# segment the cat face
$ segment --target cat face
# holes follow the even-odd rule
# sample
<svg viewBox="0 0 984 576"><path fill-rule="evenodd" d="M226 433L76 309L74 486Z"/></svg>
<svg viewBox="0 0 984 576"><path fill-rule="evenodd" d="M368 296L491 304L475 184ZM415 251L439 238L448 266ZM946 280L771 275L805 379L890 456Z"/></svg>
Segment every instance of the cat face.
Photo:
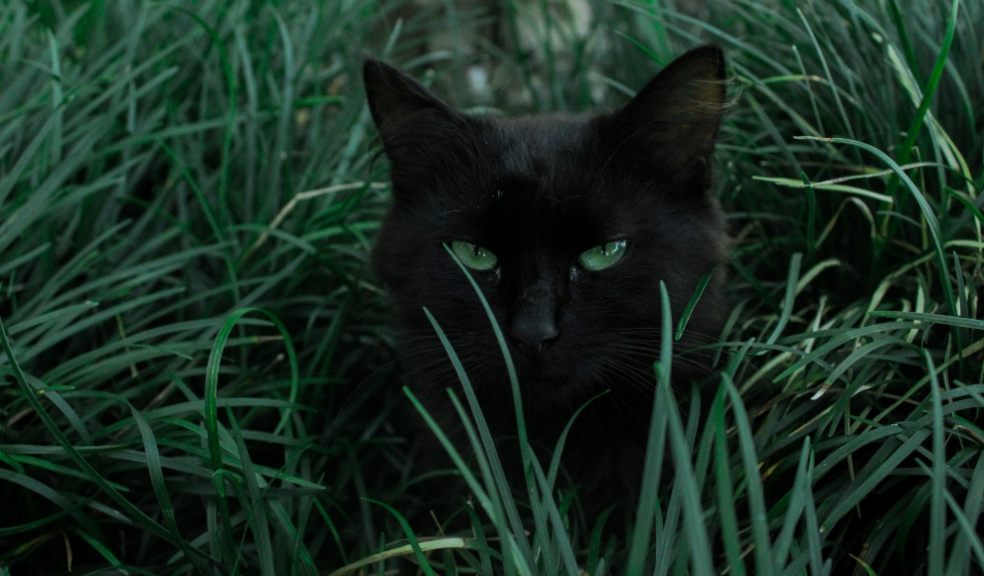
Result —
<svg viewBox="0 0 984 576"><path fill-rule="evenodd" d="M449 251L467 268L485 296L506 338L526 401L538 406L574 405L608 388L614 392L652 388L652 362L657 359L661 316L659 281L666 282L676 319L706 274L712 278L676 347L678 351L709 342L719 331L722 313L718 264L724 259L727 240L722 214L708 191L708 162L724 106L723 57L718 49L707 47L690 52L667 67L620 111L594 116L543 116L493 120L467 117L452 110L411 78L380 62L368 60L364 72L370 106L391 166L394 203L381 228L373 256L374 268L397 302L405 362L420 385L443 389L457 380L422 309L426 307L445 331L480 394L508 397L503 359L477 295ZM678 355L673 369L679 376L700 368L699 360Z"/></svg>

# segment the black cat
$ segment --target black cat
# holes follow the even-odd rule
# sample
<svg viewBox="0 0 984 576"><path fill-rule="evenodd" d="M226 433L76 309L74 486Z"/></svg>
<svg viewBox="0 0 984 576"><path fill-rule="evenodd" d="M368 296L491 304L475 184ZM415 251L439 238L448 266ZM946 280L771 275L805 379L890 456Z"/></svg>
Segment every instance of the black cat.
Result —
<svg viewBox="0 0 984 576"><path fill-rule="evenodd" d="M634 496L639 486L655 382L652 365L658 356L661 323L660 280L667 285L675 320L707 274L711 278L676 348L672 380L679 389L710 370L709 354L685 354L716 339L726 310L721 293L728 238L722 212L710 192L710 160L726 100L724 57L719 49L705 45L672 62L619 111L592 116L550 115L504 119L467 117L455 111L414 80L380 61L366 60L364 78L370 108L391 166L394 202L382 226L373 255L374 268L396 303L403 362L415 392L462 448L466 446L444 389L461 387L423 309L427 308L447 335L469 375L494 436L515 437L512 399L503 358L479 298L445 245L470 272L484 294L506 338L520 384L531 443L548 451L576 409L603 391L611 390L588 406L573 428L565 452L564 468L590 508ZM504 459L516 461L516 442L502 443Z"/></svg>

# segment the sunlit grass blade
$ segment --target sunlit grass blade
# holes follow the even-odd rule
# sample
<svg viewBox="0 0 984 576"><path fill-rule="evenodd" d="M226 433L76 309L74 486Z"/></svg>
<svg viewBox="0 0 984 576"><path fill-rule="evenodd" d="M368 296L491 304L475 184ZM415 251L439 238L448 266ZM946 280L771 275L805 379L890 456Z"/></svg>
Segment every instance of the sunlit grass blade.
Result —
<svg viewBox="0 0 984 576"><path fill-rule="evenodd" d="M828 141L837 144L846 144L871 153L888 166L900 180L916 201L926 222L930 232L937 261L940 280L942 284L943 295L951 314L957 315L955 300L948 269L943 251L944 241L938 220L933 209L917 186L892 158L877 148L867 143L845 138L816 138L804 136L800 139Z"/></svg>
<svg viewBox="0 0 984 576"><path fill-rule="evenodd" d="M677 342L682 337L687 324L693 312L714 274L714 271L706 274L701 278L696 287L693 294L685 307L677 324L674 334L674 338Z"/></svg>
<svg viewBox="0 0 984 576"><path fill-rule="evenodd" d="M426 576L435 576L435 573L424 553L418 538L404 516L397 510L388 504L369 498L367 501L383 508L397 519L409 543L409 547L420 568Z"/></svg>
<svg viewBox="0 0 984 576"><path fill-rule="evenodd" d="M408 545L377 553L330 572L327 576L345 576L351 574L363 573L364 569L375 564L382 563L391 558L403 556L413 551L413 546ZM467 548L467 542L461 537L446 537L418 543L417 547L422 553L438 550Z"/></svg>

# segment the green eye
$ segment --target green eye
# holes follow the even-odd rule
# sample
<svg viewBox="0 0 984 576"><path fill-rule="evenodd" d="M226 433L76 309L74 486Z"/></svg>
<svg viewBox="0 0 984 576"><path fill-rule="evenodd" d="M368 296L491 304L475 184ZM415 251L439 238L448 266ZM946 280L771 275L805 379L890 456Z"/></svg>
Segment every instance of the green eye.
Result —
<svg viewBox="0 0 984 576"><path fill-rule="evenodd" d="M450 246L454 254L466 267L480 271L487 271L493 269L497 263L497 257L490 251L482 247L466 241L453 241Z"/></svg>
<svg viewBox="0 0 984 576"><path fill-rule="evenodd" d="M581 267L589 271L599 271L610 267L619 262L623 257L625 253L627 245L627 240L619 240L606 243L592 248L583 252L578 258L578 262Z"/></svg>

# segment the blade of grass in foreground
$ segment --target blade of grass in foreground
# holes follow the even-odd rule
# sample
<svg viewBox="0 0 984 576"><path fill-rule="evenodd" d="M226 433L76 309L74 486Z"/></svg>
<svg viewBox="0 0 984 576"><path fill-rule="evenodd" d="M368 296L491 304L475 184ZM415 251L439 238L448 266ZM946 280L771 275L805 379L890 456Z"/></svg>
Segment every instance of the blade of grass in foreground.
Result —
<svg viewBox="0 0 984 576"><path fill-rule="evenodd" d="M471 422L466 414L458 414L469 433L473 421L478 430L479 443L471 436L473 450L478 458L487 486L487 493L493 497L492 504L495 514L492 518L502 534L523 534L523 527L503 468L499 459L491 433L480 407L469 378L455 350L437 321L428 309L424 308L424 312L436 333L450 361L461 384L471 411ZM528 554L525 558L533 557Z"/></svg>
<svg viewBox="0 0 984 576"><path fill-rule="evenodd" d="M796 293L796 288L798 284L802 260L802 254L798 252L793 254L791 258L787 280L785 293L782 304L780 316L773 331L765 342L770 345L775 344L791 317L795 301Z"/></svg>
<svg viewBox="0 0 984 576"><path fill-rule="evenodd" d="M232 410L226 410L230 422L231 432L238 454L242 476L239 480L245 484L247 498L242 499L243 508L246 515L246 520L254 536L257 555L259 573L264 576L276 576L276 572L273 545L271 540L270 527L267 505L260 488L258 480L260 474L253 464L243 436L241 427L236 419Z"/></svg>
<svg viewBox="0 0 984 576"><path fill-rule="evenodd" d="M270 320L282 336L290 363L292 390L296 390L299 370L290 334L280 320L273 314L263 309L254 307L235 310L226 320L216 337L206 365L205 378L204 411L210 466L214 473L212 482L220 497L208 501L207 509L209 518L221 522L222 530L209 530L214 552L219 552L229 565L234 565L239 557L233 542L232 517L226 496L226 475L221 473L224 469L218 419L218 382L223 353L233 330L237 328L240 320L249 313L258 313ZM255 525L258 535L263 573L273 573L273 560L269 540L268 525L265 512L249 520L260 522ZM246 483L255 482L255 478L249 478ZM258 491L255 495L255 501L259 501ZM285 411L284 418L289 414Z"/></svg>
<svg viewBox="0 0 984 576"><path fill-rule="evenodd" d="M545 546L545 554L551 557L557 556L563 563L565 572L570 576L578 576L580 572L578 569L574 551L558 507L552 493L552 487L548 481L538 460L534 458L532 462L534 473L539 484L543 495L542 501L531 503L531 506L545 508L547 516L554 533L555 539L552 546ZM551 558L551 562L556 565L551 568L549 573L559 573L559 568L556 564L556 559ZM537 528L543 531L544 536L548 536L549 532L543 528Z"/></svg>
<svg viewBox="0 0 984 576"><path fill-rule="evenodd" d="M940 324L974 330L984 330L984 320L961 316L910 312L902 312L878 310L873 310L868 314L873 317L908 320L930 324Z"/></svg>
<svg viewBox="0 0 984 576"><path fill-rule="evenodd" d="M377 553L347 565L331 572L327 576L345 576L355 573L363 574L368 566L386 561L391 558L405 556L413 550L410 544L403 546ZM443 537L435 539L419 542L418 547L422 553L442 550L457 549L468 549L468 542L462 537Z"/></svg>
<svg viewBox="0 0 984 576"><path fill-rule="evenodd" d="M505 574L512 575L518 571L522 574L531 573L529 567L524 566L522 554L518 560L513 552L516 546L502 500L501 483L497 484L490 470L487 456L466 413L452 390L448 390L453 404L464 426L469 440L478 459L483 476L489 486L489 492L482 488L479 482L451 441L426 409L408 388L404 386L404 392L447 453L483 509L496 526L504 543L503 558ZM471 391L470 382L453 348L438 324L434 320L434 326L449 356L450 360L457 370L463 386L467 391ZM515 515L515 507L511 500L511 495L507 495L511 506ZM478 416L482 417L479 409ZM495 457L494 447L492 456Z"/></svg>
<svg viewBox="0 0 984 576"><path fill-rule="evenodd" d="M670 387L670 374L672 363L672 343L673 339L672 322L669 295L665 284L661 279L660 287L662 314L661 347L658 368L659 379L656 403L668 413L669 438L674 467L674 487L682 487L682 496L684 516L684 527L691 556L693 574L710 576L714 573L709 540L704 523L704 516L700 501L700 491L694 474L691 451L685 434L678 407Z"/></svg>
<svg viewBox="0 0 984 576"><path fill-rule="evenodd" d="M166 525L177 537L177 543L188 559L200 573L205 573L211 571L200 553L196 550L192 550L185 539L181 537L177 525L176 516L170 495L164 477L157 440L151 427L144 417L136 408L131 405L130 410L142 438L151 484Z"/></svg>
<svg viewBox="0 0 984 576"><path fill-rule="evenodd" d="M424 419L426 424L450 457L481 506L497 526L504 544L503 557L504 570L506 575L519 574L533 574L530 567L526 565L511 532L502 526L503 513L497 509L500 504L498 498L489 498L455 446L423 405L416 397L408 387L403 387L404 393L410 400L414 407ZM481 447L477 444L473 431L469 431L469 438L476 450ZM456 398L452 398L460 415L465 414ZM363 560L350 565L355 567L364 566L367 562ZM420 545L424 549L424 542ZM516 559L518 553L520 557Z"/></svg>
<svg viewBox="0 0 984 576"><path fill-rule="evenodd" d="M384 502L370 498L364 498L366 501L381 507L396 518L409 543L409 546L421 569L426 576L437 576L430 564L422 549L418 538L406 519L400 512Z"/></svg>
<svg viewBox="0 0 984 576"><path fill-rule="evenodd" d="M982 549L981 535L973 527L977 524L979 515L984 499L984 451L978 457L967 488L967 494L964 506L959 515L955 509L956 503L948 503L964 529L958 533L954 542L948 562L948 574L966 574L970 566L970 554L973 546L980 568L984 571L984 549Z"/></svg>
<svg viewBox="0 0 984 576"><path fill-rule="evenodd" d="M840 519L847 514L907 458L930 436L930 432L922 429L916 431L889 456L880 462L873 462L859 473L853 483L853 489L845 493L841 500L837 501L822 521L821 528L822 532L829 532Z"/></svg>
<svg viewBox="0 0 984 576"><path fill-rule="evenodd" d="M930 377L932 416L932 457L929 548L928 555L928 574L943 574L944 567L945 509L943 495L945 489L946 457L944 446L943 413L938 380L933 361L928 351L923 349L923 355Z"/></svg>
<svg viewBox="0 0 984 576"><path fill-rule="evenodd" d="M809 464L812 458L812 453L809 436L807 436L802 444L798 466L782 527L775 543L776 564L781 569L786 562L793 539L794 530L806 504L805 499L805 492L807 487L812 481L808 474L810 468Z"/></svg>
<svg viewBox="0 0 984 576"><path fill-rule="evenodd" d="M739 393L729 375L725 372L722 376L723 385L727 388L736 422L741 455L746 479L756 561L756 576L772 576L775 572L774 558L771 548L767 513L762 482L750 423Z"/></svg>
<svg viewBox="0 0 984 576"><path fill-rule="evenodd" d="M699 281L695 289L693 294L684 309L678 322L674 336L674 340L679 341L682 336L691 316L697 304L714 275L715 271L712 271L705 274Z"/></svg>
<svg viewBox="0 0 984 576"><path fill-rule="evenodd" d="M464 480L482 508L491 517L496 518L492 501L481 486L461 455L445 433L423 405L408 387L404 387L403 391L415 408L425 421L425 423L452 460L455 466L461 473Z"/></svg>
<svg viewBox="0 0 984 576"><path fill-rule="evenodd" d="M528 485L532 487L530 464L531 453L527 433L517 373L504 337L496 319L481 289L476 282L469 271L456 256L449 246L445 244L444 248L465 276L479 300L490 324L499 347L505 363L513 397L515 414L517 421L517 430L519 437L521 456L523 460L523 466Z"/></svg>
<svg viewBox="0 0 984 576"><path fill-rule="evenodd" d="M673 483L670 492L665 514L661 517L657 515L654 520L657 525L655 547L649 552L653 562L652 576L668 576L675 566L681 566L686 564L686 540L681 533L680 524L680 518L682 514L682 489L679 484ZM656 510L658 514L662 510Z"/></svg>
<svg viewBox="0 0 984 576"><path fill-rule="evenodd" d="M639 501L637 507L637 513L631 536L628 552L627 574L641 574L648 554L658 507L659 496L658 491L660 486L665 450L667 417L665 411L658 408L658 404L654 401L653 406L645 459Z"/></svg>
<svg viewBox="0 0 984 576"><path fill-rule="evenodd" d="M731 473L731 463L727 443L727 427L725 417L726 388L722 384L719 388L712 406L708 425L714 427L714 461L715 483L717 487L717 505L721 526L721 534L730 571L735 576L745 576L745 568L741 551L741 540L735 508L734 489Z"/></svg>
<svg viewBox="0 0 984 576"><path fill-rule="evenodd" d="M490 324L504 361L513 399L520 453L522 463L524 479L531 502L537 500L537 486L533 475L531 461L534 457L529 442L517 373L503 334L484 294L469 271L456 256L449 246L445 244L444 249L465 276L481 304ZM519 538L523 531L514 533L524 557L530 559L535 557L526 538ZM508 491L508 486L503 489Z"/></svg>
<svg viewBox="0 0 984 576"><path fill-rule="evenodd" d="M906 132L906 139L899 148L899 164L906 164L911 157L913 148L918 138L943 74L954 38L958 19L960 0L952 0L950 16L940 49L925 87L922 91L922 98ZM898 179L894 176L888 186L888 191L891 196L897 187ZM912 68L911 72L914 76L918 74L918 69Z"/></svg>
<svg viewBox="0 0 984 576"><path fill-rule="evenodd" d="M968 547L973 551L979 569L984 570L984 545L979 532L972 521L968 519L958 504L949 491L945 491L944 496L947 503L956 518L961 529L960 536L967 538ZM968 570L961 570L959 566L954 566L947 574L966 574ZM967 563L963 565L969 567L969 558Z"/></svg>
<svg viewBox="0 0 984 576"><path fill-rule="evenodd" d="M552 455L547 477L548 484L551 490L556 485L556 481L560 468L561 460L568 435L578 417L587 407L598 399L610 393L610 391L606 390L596 395L580 406L570 418L559 436Z"/></svg>

